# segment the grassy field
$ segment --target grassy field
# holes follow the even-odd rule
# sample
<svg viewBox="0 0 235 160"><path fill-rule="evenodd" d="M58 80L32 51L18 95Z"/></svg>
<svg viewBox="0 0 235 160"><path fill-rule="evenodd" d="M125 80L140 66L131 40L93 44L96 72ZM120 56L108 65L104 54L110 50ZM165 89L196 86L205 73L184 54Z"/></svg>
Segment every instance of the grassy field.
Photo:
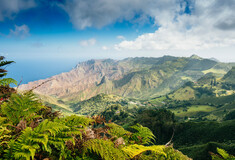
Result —
<svg viewBox="0 0 235 160"><path fill-rule="evenodd" d="M150 103L153 104L158 105L162 105L165 100L167 99L166 96L161 96L163 97L154 98L149 100Z"/></svg>
<svg viewBox="0 0 235 160"><path fill-rule="evenodd" d="M188 86L181 88L174 92L174 93L169 95L169 98L177 100L188 100L197 98L195 96L195 90L192 88Z"/></svg>
<svg viewBox="0 0 235 160"><path fill-rule="evenodd" d="M187 109L182 107L181 108L171 109L170 109L176 116L181 117L181 118L186 116L188 117L197 115L197 114L209 112L216 110L216 108L214 107L212 107L208 105L194 105L190 107L187 107Z"/></svg>

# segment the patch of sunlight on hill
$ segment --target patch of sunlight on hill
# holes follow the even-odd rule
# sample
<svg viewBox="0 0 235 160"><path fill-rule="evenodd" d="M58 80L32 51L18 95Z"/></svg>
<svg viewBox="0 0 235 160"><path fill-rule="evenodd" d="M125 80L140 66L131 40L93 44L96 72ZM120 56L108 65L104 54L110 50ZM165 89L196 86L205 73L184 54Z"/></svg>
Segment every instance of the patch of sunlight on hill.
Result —
<svg viewBox="0 0 235 160"><path fill-rule="evenodd" d="M188 86L187 87L181 88L176 91L172 94L169 95L169 98L177 100L186 100L195 99L195 90Z"/></svg>
<svg viewBox="0 0 235 160"><path fill-rule="evenodd" d="M183 117L187 116L188 117L193 116L201 112L210 112L216 110L216 109L217 108L206 105L193 105L193 106L185 108L181 107L181 108L174 109L170 109L175 115L179 117Z"/></svg>
<svg viewBox="0 0 235 160"><path fill-rule="evenodd" d="M207 70L201 71L205 74L210 73L210 72L223 75L227 73L226 71L221 69L216 69L212 68Z"/></svg>
<svg viewBox="0 0 235 160"><path fill-rule="evenodd" d="M192 81L194 80L190 77L182 76L181 79L184 80Z"/></svg>

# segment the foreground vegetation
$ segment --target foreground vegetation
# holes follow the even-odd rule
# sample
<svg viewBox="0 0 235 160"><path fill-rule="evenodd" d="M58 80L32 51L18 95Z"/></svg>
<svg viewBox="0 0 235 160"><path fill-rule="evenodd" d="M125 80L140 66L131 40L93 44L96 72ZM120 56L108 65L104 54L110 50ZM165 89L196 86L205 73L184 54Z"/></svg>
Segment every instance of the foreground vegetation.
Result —
<svg viewBox="0 0 235 160"><path fill-rule="evenodd" d="M98 116L90 118L73 115L65 117L59 116L59 112L51 112L51 108L42 105L30 91L22 94L13 93L10 97L1 104L0 119L0 137L1 141L0 152L0 156L4 159L24 159L28 160L33 159L72 159L97 159L101 158L106 160L115 159L119 160L124 159L190 159L178 151L174 150L171 146L159 145L150 145L155 139L155 137L149 129L138 124L131 127L134 132L128 131L113 123L106 123L102 117Z"/></svg>

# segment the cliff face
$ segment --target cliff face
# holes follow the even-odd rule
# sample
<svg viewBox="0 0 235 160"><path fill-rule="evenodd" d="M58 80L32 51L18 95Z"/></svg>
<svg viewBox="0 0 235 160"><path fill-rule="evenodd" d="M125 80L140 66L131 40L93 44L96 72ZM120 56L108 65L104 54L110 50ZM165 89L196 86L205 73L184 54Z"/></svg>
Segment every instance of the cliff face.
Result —
<svg viewBox="0 0 235 160"><path fill-rule="evenodd" d="M34 87L39 85L45 81L52 80L35 89L35 92L42 94L50 95L55 96L60 98L75 94L94 87L99 83L100 83L102 79L104 76L108 79L113 80L121 78L126 71L123 67L119 66L117 62L113 60L91 60L78 64L75 68L68 72L59 74L54 76L47 79L30 82L28 84L24 84L19 87L20 90L28 90Z"/></svg>
<svg viewBox="0 0 235 160"><path fill-rule="evenodd" d="M113 94L129 97L140 98L144 98L166 94L179 87L189 80L196 80L204 75L203 71L216 67L220 63L208 59L182 58L167 56L159 58L129 58L118 61L109 59L101 60L91 60L80 63L73 69L69 72L59 74L47 79L32 82L20 86L19 90L28 90L43 83L45 81L52 80L35 89L36 93L58 97L64 100L77 101L84 100L94 96L100 93ZM229 67L225 64L224 71L227 71ZM216 68L212 70L216 72Z"/></svg>

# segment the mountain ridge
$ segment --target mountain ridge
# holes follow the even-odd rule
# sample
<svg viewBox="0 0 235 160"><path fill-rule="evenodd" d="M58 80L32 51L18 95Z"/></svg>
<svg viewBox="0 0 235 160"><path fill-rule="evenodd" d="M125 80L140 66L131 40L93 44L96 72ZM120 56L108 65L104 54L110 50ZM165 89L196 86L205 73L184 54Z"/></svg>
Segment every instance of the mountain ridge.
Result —
<svg viewBox="0 0 235 160"><path fill-rule="evenodd" d="M46 79L32 82L20 86L19 90L28 90L48 80L52 80L35 90L36 93L52 96L68 101L79 101L88 99L100 93L114 94L126 97L139 98L145 98L153 96L157 96L166 94L180 87L189 80L195 81L202 77L209 69L212 72L221 72L225 73L231 68L231 64L217 62L209 59L166 56L157 58L149 57L142 57L128 58L121 60L106 59L96 60L94 59L78 63L71 71L59 74ZM217 66L220 70L216 69Z"/></svg>

